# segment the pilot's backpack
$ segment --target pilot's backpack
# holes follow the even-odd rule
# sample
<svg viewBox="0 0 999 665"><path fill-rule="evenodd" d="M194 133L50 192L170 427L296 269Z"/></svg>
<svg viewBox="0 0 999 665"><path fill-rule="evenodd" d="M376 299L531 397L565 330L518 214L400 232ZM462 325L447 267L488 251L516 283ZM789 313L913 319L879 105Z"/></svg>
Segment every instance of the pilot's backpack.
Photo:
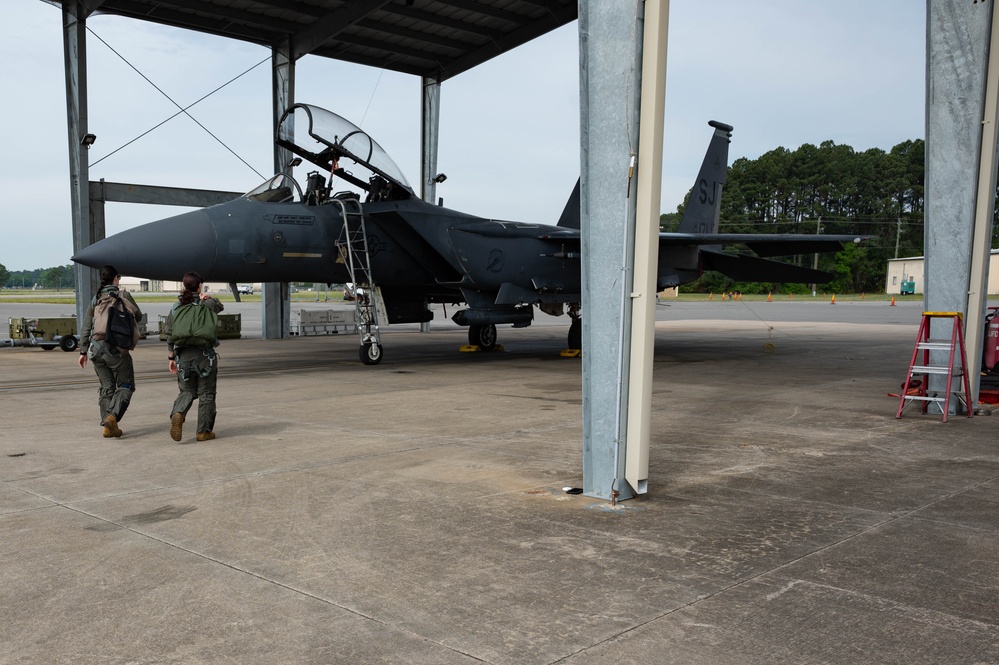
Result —
<svg viewBox="0 0 999 665"><path fill-rule="evenodd" d="M134 349L139 339L139 331L136 323L133 309L131 304L116 292L110 291L101 295L96 299L94 307L92 340L103 340L109 345L124 350Z"/></svg>
<svg viewBox="0 0 999 665"><path fill-rule="evenodd" d="M210 307L195 302L174 307L170 341L176 346L194 346L199 347L214 346L217 338L218 315Z"/></svg>

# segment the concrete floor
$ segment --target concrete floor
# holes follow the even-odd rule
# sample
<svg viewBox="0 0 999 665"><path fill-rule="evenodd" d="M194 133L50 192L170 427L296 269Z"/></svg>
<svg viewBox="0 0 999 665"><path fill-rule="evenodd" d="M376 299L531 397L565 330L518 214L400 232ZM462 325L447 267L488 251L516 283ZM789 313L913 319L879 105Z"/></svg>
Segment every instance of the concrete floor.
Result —
<svg viewBox="0 0 999 665"><path fill-rule="evenodd" d="M673 308L658 324L649 493L618 506L561 491L581 484L581 363L558 357L566 331L555 325L501 332L504 354L458 354L462 331L388 332L384 364L368 368L357 361L355 337L229 340L222 347L217 441L178 445L169 438L167 416L177 387L166 369L165 345L149 340L134 351L139 385L119 440L100 437L94 371L75 366L76 354L0 348L0 663L492 663L501 664L676 663L999 663L999 416L951 417L948 423L910 411L896 420L897 401L886 396L904 380L919 318L881 304L837 304L837 322L769 321L774 310L757 303L754 318L721 321L720 308Z"/></svg>

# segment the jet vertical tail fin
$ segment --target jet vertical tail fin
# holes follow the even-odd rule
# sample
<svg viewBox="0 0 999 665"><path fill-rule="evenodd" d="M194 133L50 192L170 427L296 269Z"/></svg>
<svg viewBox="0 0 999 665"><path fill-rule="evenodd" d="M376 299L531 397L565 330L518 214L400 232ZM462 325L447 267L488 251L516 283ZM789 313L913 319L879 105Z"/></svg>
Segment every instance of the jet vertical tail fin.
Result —
<svg viewBox="0 0 999 665"><path fill-rule="evenodd" d="M557 226L564 228L577 229L581 229L580 194L580 180L577 178L577 182L572 192L558 221Z"/></svg>
<svg viewBox="0 0 999 665"><path fill-rule="evenodd" d="M733 127L716 121L709 121L709 126L715 128L689 200L684 210L678 230L682 233L718 233L722 186L727 182L728 148Z"/></svg>

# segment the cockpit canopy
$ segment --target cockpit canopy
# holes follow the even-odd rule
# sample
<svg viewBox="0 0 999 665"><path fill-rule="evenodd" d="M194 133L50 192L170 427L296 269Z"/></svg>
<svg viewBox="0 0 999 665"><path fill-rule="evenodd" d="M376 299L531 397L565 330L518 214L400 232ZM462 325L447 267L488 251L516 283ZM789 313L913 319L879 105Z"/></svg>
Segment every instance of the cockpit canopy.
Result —
<svg viewBox="0 0 999 665"><path fill-rule="evenodd" d="M244 194L242 198L260 202L277 202L282 203L303 200L301 189L295 180L287 174L277 174L260 185Z"/></svg>
<svg viewBox="0 0 999 665"><path fill-rule="evenodd" d="M368 198L400 200L414 196L413 190L399 168L377 142L352 123L336 114L316 106L301 104L295 104L287 110L280 120L276 140L277 144L313 164L326 173L343 179L368 192ZM349 160L366 172L356 174L340 163L344 159Z"/></svg>

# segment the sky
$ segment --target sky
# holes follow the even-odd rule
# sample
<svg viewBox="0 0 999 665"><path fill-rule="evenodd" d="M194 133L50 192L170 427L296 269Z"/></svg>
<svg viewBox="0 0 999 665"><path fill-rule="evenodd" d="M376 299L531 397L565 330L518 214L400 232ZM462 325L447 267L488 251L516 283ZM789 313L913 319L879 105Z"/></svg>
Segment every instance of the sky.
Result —
<svg viewBox="0 0 999 665"><path fill-rule="evenodd" d="M888 149L901 142L925 137L925 3L914 0L837 0L833 3L792 0L670 0L661 212L674 212L693 183L712 131L706 123L714 119L735 126L729 157L754 159L770 150L831 141L861 150ZM117 17L96 15L88 20L89 131L99 137L90 152L90 180L244 192L273 174L270 53L265 47ZM578 28L575 22L442 83L438 169L449 177L436 191L447 207L490 218L555 224L579 173ZM0 30L0 87L4 92L0 120L7 129L6 159L0 160L0 187L6 209L0 218L0 264L12 271L67 265L73 252L65 91L60 10L40 0L7 0ZM296 101L324 107L356 123L382 145L413 184L419 181L420 80L409 75L307 56L296 64ZM181 208L108 203L107 235L182 212ZM197 123L182 114L162 124L178 111L173 101L184 107L225 85L189 110Z"/></svg>

